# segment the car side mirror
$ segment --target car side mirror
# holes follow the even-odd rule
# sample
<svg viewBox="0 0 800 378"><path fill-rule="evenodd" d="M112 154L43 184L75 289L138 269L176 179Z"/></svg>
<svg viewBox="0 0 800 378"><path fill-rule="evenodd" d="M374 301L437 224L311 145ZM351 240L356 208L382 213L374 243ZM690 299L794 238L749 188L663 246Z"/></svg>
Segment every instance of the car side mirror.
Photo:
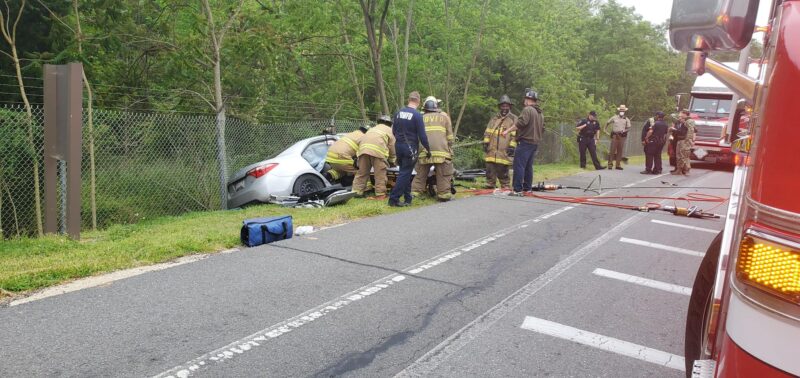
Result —
<svg viewBox="0 0 800 378"><path fill-rule="evenodd" d="M713 50L739 50L745 47L751 40L754 29L759 4L759 0L674 0L672 10L670 22L670 40L673 47L678 50L686 52L694 50L706 51Z"/></svg>

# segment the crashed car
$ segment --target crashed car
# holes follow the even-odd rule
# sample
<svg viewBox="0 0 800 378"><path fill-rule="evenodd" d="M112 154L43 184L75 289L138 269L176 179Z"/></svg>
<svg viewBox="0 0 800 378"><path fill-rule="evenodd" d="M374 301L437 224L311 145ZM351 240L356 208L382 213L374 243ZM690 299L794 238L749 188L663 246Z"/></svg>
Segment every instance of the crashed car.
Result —
<svg viewBox="0 0 800 378"><path fill-rule="evenodd" d="M325 158L329 147L342 135L326 134L301 140L273 158L249 165L236 172L227 183L228 195L227 205L229 209L237 208L259 203L269 203L274 197L304 197L344 183L331 182L322 175L326 168ZM398 172L398 167L388 168L388 187L394 186ZM433 167L428 175L428 193L435 193L435 180Z"/></svg>
<svg viewBox="0 0 800 378"><path fill-rule="evenodd" d="M339 135L320 135L299 141L276 156L272 158L246 166L232 175L227 185L228 193L227 208L235 208L257 203L268 203L271 196L302 196L317 192L333 185L321 175L325 167L325 159L329 146L339 139Z"/></svg>

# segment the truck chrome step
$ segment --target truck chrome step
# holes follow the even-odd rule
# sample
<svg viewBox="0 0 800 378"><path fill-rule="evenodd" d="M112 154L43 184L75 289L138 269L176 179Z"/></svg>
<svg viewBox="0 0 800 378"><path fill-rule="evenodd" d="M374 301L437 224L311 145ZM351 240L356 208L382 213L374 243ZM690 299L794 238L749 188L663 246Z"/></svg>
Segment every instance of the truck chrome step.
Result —
<svg viewBox="0 0 800 378"><path fill-rule="evenodd" d="M692 378L710 378L714 376L716 364L716 360L695 360L693 364L692 373Z"/></svg>

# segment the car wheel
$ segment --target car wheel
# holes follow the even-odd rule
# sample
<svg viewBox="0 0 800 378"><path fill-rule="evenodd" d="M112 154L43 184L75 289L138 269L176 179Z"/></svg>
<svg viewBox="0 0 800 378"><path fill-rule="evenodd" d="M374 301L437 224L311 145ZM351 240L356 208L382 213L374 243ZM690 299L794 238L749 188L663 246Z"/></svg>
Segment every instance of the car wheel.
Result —
<svg viewBox="0 0 800 378"><path fill-rule="evenodd" d="M691 377L694 360L705 358L703 348L704 340L707 334L707 327L711 311L712 297L723 233L721 231L710 245L698 270L694 283L687 314L685 334L685 351L686 377Z"/></svg>
<svg viewBox="0 0 800 378"><path fill-rule="evenodd" d="M298 178L295 182L293 189L293 193L298 196L302 196L310 194L318 191L324 188L324 184L321 179L313 175L303 175Z"/></svg>

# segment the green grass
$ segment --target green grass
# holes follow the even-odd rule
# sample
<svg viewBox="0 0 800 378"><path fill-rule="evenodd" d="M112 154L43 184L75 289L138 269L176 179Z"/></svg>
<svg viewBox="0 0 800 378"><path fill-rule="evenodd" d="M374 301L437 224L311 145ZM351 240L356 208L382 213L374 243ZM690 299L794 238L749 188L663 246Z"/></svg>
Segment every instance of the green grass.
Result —
<svg viewBox="0 0 800 378"><path fill-rule="evenodd" d="M112 271L168 261L182 256L199 253L212 253L239 245L239 230L242 220L255 217L288 214L293 216L295 226L308 225L321 227L339 224L363 218L405 211L410 208L389 208L384 201L366 199L354 199L347 203L336 207L316 209L291 209L273 205L260 205L232 211L195 212L177 216L169 216L143 220L134 224L116 225L100 231L84 232L79 242L60 236L48 236L40 238L20 238L0 242L0 297L51 286L74 279ZM575 164L548 164L535 166L535 180L547 181L581 172ZM460 189L482 188L483 179L476 182L459 182ZM413 208L433 204L433 199L414 200ZM456 196L460 198L472 195L465 191Z"/></svg>

